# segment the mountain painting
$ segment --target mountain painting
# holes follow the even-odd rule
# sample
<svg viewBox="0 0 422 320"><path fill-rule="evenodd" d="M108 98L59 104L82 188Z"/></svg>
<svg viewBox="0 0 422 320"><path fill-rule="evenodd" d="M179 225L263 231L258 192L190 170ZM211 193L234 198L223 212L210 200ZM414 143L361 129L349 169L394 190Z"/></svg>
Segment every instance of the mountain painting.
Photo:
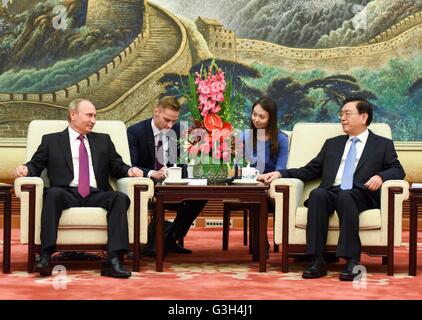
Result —
<svg viewBox="0 0 422 320"><path fill-rule="evenodd" d="M244 124L249 116L252 102L264 95L272 97L278 104L278 119L280 128L289 131L296 122L338 122L337 114L345 97L360 96L369 99L375 106L375 122L387 122L391 127L395 141L422 141L422 0L229 0L133 0L129 1L109 0L3 0L0 4L0 138L25 138L28 123L34 119L66 119L66 107L74 98L87 97L97 106L99 119L119 119L129 125L149 116L156 101L163 95L176 94L180 79L208 64L214 59L232 81L235 89L243 97L241 114Z"/></svg>

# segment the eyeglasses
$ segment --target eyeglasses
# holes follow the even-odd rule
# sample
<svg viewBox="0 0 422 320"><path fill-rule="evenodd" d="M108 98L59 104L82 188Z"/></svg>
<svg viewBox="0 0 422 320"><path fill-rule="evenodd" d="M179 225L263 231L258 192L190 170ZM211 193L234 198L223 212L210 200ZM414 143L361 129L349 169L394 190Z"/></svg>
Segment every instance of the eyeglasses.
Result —
<svg viewBox="0 0 422 320"><path fill-rule="evenodd" d="M351 115L356 114L361 114L358 112L350 112L348 111L344 112L342 111L338 113L338 118L341 119L344 115L347 120Z"/></svg>

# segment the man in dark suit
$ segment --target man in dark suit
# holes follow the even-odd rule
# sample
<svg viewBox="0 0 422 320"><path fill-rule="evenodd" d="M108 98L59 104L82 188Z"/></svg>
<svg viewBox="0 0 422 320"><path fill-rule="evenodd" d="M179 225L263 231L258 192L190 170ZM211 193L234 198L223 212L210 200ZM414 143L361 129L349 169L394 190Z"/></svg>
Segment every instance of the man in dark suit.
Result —
<svg viewBox="0 0 422 320"><path fill-rule="evenodd" d="M180 137L180 126L177 122L180 110L180 105L175 97L168 96L161 99L155 108L153 117L142 121L129 127L127 131L131 156L132 165L142 169L145 175L157 182L163 181L166 177L167 166L176 163L177 154L180 154L177 141ZM176 240L186 235L192 223L200 213L205 205L207 201L184 201L183 203L174 205L167 205L165 208L178 211L177 215L170 227L166 228L165 243L165 252L184 253L191 253L192 251L178 245ZM147 247L147 255L155 256L155 239L149 236L149 244ZM187 175L186 165L183 168L183 176Z"/></svg>
<svg viewBox="0 0 422 320"><path fill-rule="evenodd" d="M327 267L324 258L324 251L327 238L329 217L335 210L338 214L340 223L340 233L336 253L337 257L345 258L346 262L345 268L339 276L340 280L351 281L359 274L353 269L359 265L361 249L361 244L359 236L359 214L366 210L380 207L380 188L383 182L392 179L404 179L405 173L398 159L392 140L374 134L367 128L372 120L373 108L369 102L361 98L351 98L345 100L341 111L339 115L343 130L347 134L328 139L317 156L302 168L276 171L259 177L261 181L268 183L277 178L297 178L305 182L322 177L321 185L311 192L309 198L304 204L308 206L307 243L307 252L312 258L311 265L303 272L303 278L318 278L327 275Z"/></svg>
<svg viewBox="0 0 422 320"><path fill-rule="evenodd" d="M40 176L41 172L46 168L51 187L45 190L43 206L41 217L41 252L40 259L36 265L36 271L43 276L48 276L52 274L51 257L55 250L57 235L57 230L62 210L72 207L101 207L107 210L108 237L107 248L107 260L103 264L100 275L121 278L129 278L132 274L124 268L120 261L120 256L126 253L129 245L128 236L127 211L131 201L124 193L113 191L108 181L110 175L116 178L131 176L143 177L143 172L137 168L132 168L123 162L121 156L117 153L109 135L92 132L96 119L96 110L94 105L86 99L78 99L70 102L68 115L69 127L62 132L44 135L40 145L30 161L24 165L16 168L16 176Z"/></svg>

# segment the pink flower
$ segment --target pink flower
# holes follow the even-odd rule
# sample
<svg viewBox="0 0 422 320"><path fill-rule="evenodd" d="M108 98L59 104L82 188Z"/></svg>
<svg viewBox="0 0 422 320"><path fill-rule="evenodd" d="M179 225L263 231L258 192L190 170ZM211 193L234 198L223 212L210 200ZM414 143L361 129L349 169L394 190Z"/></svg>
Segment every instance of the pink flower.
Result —
<svg viewBox="0 0 422 320"><path fill-rule="evenodd" d="M210 109L210 112L214 113L218 113L221 109L221 106L216 104L215 106Z"/></svg>
<svg viewBox="0 0 422 320"><path fill-rule="evenodd" d="M208 85L203 82L200 82L198 85L198 87L197 92L202 95L209 95L211 93L211 89Z"/></svg>
<svg viewBox="0 0 422 320"><path fill-rule="evenodd" d="M211 93L215 94L216 93L220 93L220 86L218 82L213 82L212 84L211 82L210 89Z"/></svg>
<svg viewBox="0 0 422 320"><path fill-rule="evenodd" d="M222 157L224 161L229 162L231 159L231 153L227 151L223 151L222 156Z"/></svg>
<svg viewBox="0 0 422 320"><path fill-rule="evenodd" d="M202 105L206 104L208 100L208 96L202 95L200 95L199 98L199 104Z"/></svg>
<svg viewBox="0 0 422 320"><path fill-rule="evenodd" d="M202 105L202 110L201 115L204 116L205 116L210 112L216 113L216 102L213 100L207 100L205 104ZM218 109L217 113L219 111ZM221 107L220 108L221 110Z"/></svg>
<svg viewBox="0 0 422 320"><path fill-rule="evenodd" d="M214 92L211 96L211 99L215 101L222 102L224 101L224 97L223 93L219 92L215 93Z"/></svg>

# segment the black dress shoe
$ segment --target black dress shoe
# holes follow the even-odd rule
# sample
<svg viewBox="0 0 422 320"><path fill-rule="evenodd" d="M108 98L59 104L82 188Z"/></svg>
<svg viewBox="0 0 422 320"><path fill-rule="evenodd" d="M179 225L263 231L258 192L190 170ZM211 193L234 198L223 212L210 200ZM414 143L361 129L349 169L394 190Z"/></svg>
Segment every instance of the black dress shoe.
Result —
<svg viewBox="0 0 422 320"><path fill-rule="evenodd" d="M306 270L302 273L302 278L309 279L319 278L327 275L327 265L323 257L317 257L313 259L313 260Z"/></svg>
<svg viewBox="0 0 422 320"><path fill-rule="evenodd" d="M121 263L118 257L115 257L110 260L105 261L102 266L101 271L101 276L107 276L117 278L128 278L131 276L131 272L126 270L124 267Z"/></svg>
<svg viewBox="0 0 422 320"><path fill-rule="evenodd" d="M339 276L339 279L342 281L353 281L355 277L359 275L361 272L361 270L356 270L359 269L355 267L358 267L360 265L359 261L356 259L349 259L346 263L344 270L343 270Z"/></svg>
<svg viewBox="0 0 422 320"><path fill-rule="evenodd" d="M179 244L175 242L171 242L167 244L166 245L165 252L175 253L184 254L191 254L192 252L192 250L187 249L179 245Z"/></svg>
<svg viewBox="0 0 422 320"><path fill-rule="evenodd" d="M50 276L52 275L52 271L51 256L46 254L42 254L39 259L35 266L35 271L40 273L41 276Z"/></svg>

